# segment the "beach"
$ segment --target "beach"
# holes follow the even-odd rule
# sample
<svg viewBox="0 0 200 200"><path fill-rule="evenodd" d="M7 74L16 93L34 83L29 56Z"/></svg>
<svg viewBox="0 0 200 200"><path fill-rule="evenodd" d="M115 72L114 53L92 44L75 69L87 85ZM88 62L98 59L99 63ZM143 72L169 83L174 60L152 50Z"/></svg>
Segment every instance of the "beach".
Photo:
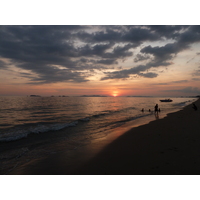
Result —
<svg viewBox="0 0 200 200"><path fill-rule="evenodd" d="M75 175L196 175L200 174L199 164L200 166L200 127L199 123L200 119L200 115L199 110L195 111L191 104L177 112L168 114L167 116L162 119L151 121L150 123L133 128L120 136L112 142L105 145L103 149L99 148L104 141L92 144L87 147L83 151L79 150L79 159L72 160L64 159L70 156L73 158L73 155L68 155L63 151L54 155L52 155L42 160L34 161L28 163L23 166L16 167L10 174L40 174ZM195 103L198 108L200 108L200 98ZM92 154L88 153L85 152L92 152Z"/></svg>
<svg viewBox="0 0 200 200"><path fill-rule="evenodd" d="M182 110L175 113L171 113L166 117L160 120L153 121L148 124L133 129L127 132L107 147L97 156L78 171L75 173L80 174L90 174L135 175L196 175L200 174L200 167L199 169L200 161L200 123L199 125L200 118L200 114L198 110L194 111L191 104ZM200 107L200 100L195 103L198 108Z"/></svg>

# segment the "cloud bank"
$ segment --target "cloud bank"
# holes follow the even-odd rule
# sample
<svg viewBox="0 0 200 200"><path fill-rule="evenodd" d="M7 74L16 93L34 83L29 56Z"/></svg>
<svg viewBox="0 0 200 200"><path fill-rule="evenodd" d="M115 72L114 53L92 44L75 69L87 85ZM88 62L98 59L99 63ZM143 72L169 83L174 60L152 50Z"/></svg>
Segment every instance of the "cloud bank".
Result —
<svg viewBox="0 0 200 200"><path fill-rule="evenodd" d="M7 65L3 61L3 59L9 59L12 64L21 69L27 71L20 76L29 78L29 84L38 84L62 82L86 82L90 80L91 75L91 71L102 71L101 81L112 79L127 79L136 75L147 78L156 78L159 74L154 72L148 71L156 68L170 66L177 54L189 48L193 43L200 42L200 26L0 26L0 69L6 69ZM119 66L119 61L132 58L133 66L128 68L123 66ZM160 46L146 45L153 42L165 42L165 44ZM134 54L139 47L139 53Z"/></svg>

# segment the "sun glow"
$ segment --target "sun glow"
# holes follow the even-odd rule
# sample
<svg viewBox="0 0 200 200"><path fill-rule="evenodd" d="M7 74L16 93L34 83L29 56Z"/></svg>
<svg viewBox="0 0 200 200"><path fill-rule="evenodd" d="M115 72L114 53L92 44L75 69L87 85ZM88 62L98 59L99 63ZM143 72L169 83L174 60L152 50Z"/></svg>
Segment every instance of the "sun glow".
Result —
<svg viewBox="0 0 200 200"><path fill-rule="evenodd" d="M118 92L116 91L115 90L112 94L113 97L117 97L118 96Z"/></svg>

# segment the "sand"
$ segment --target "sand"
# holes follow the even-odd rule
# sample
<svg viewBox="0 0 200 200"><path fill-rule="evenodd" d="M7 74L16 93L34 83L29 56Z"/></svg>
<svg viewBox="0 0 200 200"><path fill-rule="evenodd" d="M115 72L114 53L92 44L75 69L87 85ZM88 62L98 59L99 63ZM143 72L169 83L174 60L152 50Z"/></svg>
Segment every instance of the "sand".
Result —
<svg viewBox="0 0 200 200"><path fill-rule="evenodd" d="M190 104L182 110L174 113L168 114L165 118L153 121L148 124L137 127L130 130L119 137L94 156L88 159L85 159L88 162L82 162L81 159L84 160L84 151L80 156L80 162L79 163L71 161L70 165L66 165L66 156L63 151L61 154L51 156L44 160L22 167L12 171L11 174L36 174L83 175L196 175L200 174L200 99L194 102L199 109L195 111Z"/></svg>

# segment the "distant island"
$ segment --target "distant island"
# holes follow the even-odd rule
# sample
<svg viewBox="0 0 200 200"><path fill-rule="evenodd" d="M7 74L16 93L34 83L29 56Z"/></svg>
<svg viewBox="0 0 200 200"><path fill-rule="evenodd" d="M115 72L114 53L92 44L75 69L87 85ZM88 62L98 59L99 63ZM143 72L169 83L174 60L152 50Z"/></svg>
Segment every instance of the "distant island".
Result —
<svg viewBox="0 0 200 200"><path fill-rule="evenodd" d="M30 97L42 97L39 95L30 95Z"/></svg>
<svg viewBox="0 0 200 200"><path fill-rule="evenodd" d="M152 96L125 96L128 97L154 97Z"/></svg>

